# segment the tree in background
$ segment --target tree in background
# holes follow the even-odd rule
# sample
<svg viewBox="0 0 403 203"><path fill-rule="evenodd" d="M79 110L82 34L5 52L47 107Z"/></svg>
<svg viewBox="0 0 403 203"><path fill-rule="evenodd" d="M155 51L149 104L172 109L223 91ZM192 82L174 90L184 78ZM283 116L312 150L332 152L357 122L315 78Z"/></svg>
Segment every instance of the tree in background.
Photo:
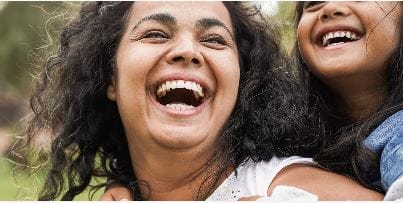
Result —
<svg viewBox="0 0 403 203"><path fill-rule="evenodd" d="M283 45L290 54L294 46L296 38L296 34L294 22L293 17L294 19L295 7L295 2L286 1L284 2L279 2L278 10L276 15L275 18L281 30L282 42Z"/></svg>
<svg viewBox="0 0 403 203"><path fill-rule="evenodd" d="M74 11L74 7L78 7L77 3L73 4L54 2L2 2L2 8L0 12L0 92L11 92L18 95L22 95L27 94L33 77L29 74L33 72L34 63L36 64L44 57L39 54L43 54L46 48L51 48L57 36L62 24L67 22Z"/></svg>
<svg viewBox="0 0 403 203"><path fill-rule="evenodd" d="M30 92L32 79L35 74L37 65L42 63L46 59L47 51L53 49L58 31L63 23L67 22L77 9L79 3L41 2L0 2L0 192L0 200L16 200L17 190L25 194L24 198L17 198L32 200L29 194L35 192L35 188L31 187L26 189L17 188L14 182L10 171L11 167L9 162L4 160L3 155L8 155L8 149L12 144L14 136L20 126L18 122L28 108L27 99ZM25 175L25 181L35 179L31 175L28 179Z"/></svg>

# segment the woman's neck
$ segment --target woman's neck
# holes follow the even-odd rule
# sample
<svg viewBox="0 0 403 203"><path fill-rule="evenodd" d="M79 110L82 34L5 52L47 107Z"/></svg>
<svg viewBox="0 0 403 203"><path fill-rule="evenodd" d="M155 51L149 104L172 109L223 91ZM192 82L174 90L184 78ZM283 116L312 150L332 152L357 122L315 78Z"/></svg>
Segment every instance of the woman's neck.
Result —
<svg viewBox="0 0 403 203"><path fill-rule="evenodd" d="M331 87L336 93L339 97L339 104L350 117L354 121L362 121L368 118L372 114L381 106L385 99L387 95L387 81L383 77L377 76L369 79L367 74L366 76L358 77L357 76L349 78L347 77L341 81L334 83Z"/></svg>
<svg viewBox="0 0 403 203"><path fill-rule="evenodd" d="M207 186L207 188L215 187L225 179L233 169L230 167L222 165L219 160L214 159L215 152L213 148L208 150L204 149L186 150L177 150L157 148L153 150L148 149L147 151L136 149L130 150L132 163L137 179L145 182L147 184L140 184L140 190L146 200L193 200L201 194L205 196L207 191L200 190L201 186Z"/></svg>

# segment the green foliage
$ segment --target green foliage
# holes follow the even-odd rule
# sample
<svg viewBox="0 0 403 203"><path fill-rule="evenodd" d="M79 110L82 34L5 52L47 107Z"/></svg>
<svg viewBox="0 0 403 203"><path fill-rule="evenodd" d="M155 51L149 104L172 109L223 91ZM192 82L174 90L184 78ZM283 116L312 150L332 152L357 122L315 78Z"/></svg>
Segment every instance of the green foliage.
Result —
<svg viewBox="0 0 403 203"><path fill-rule="evenodd" d="M11 168L9 164L7 164L5 160L1 158L0 159L0 201L5 200L14 200L16 196L17 192L17 189L13 179L13 177L11 173Z"/></svg>
<svg viewBox="0 0 403 203"><path fill-rule="evenodd" d="M49 55L53 53L57 43L57 38L63 24L67 23L78 10L80 3L56 2L0 2L0 92L0 104L5 103L5 98L11 97L6 101L13 104L7 105L11 108L19 109L24 103L15 101L15 98L26 97L32 86L32 80L36 73L37 68L41 66ZM5 200L37 200L37 195L42 186L46 175L42 167L32 167L26 171L12 173L17 165L22 163L14 163L0 155L0 201ZM10 120L6 129L14 126L18 119L10 116L14 113L8 113L0 108L0 116L8 115L5 117ZM89 200L89 190L76 197L76 200ZM101 188L94 196L94 200L98 200L103 190ZM35 157L34 152L30 153L25 156ZM96 179L91 184L96 184Z"/></svg>
<svg viewBox="0 0 403 203"><path fill-rule="evenodd" d="M26 93L32 81L30 73L33 73L33 67L44 59L43 53L49 52L52 47L55 43L54 40L57 36L62 24L66 22L78 5L77 3L73 4L56 2L8 2L0 12L0 91L13 91L19 93Z"/></svg>
<svg viewBox="0 0 403 203"><path fill-rule="evenodd" d="M295 2L287 1L283 1L285 2L279 2L278 12L277 13L275 17L276 21L277 19L277 24L280 28L281 34L282 39L281 40L283 45L285 49L286 50L290 53L293 47L294 47L296 35L295 26L293 20L294 18Z"/></svg>
<svg viewBox="0 0 403 203"><path fill-rule="evenodd" d="M20 172L13 174L13 164L8 160L4 158L0 158L0 201L23 200L32 201L37 200L37 196L43 184L46 175L43 170L38 170L34 173L28 175L28 173ZM91 200L90 195L93 195L92 191L88 188L87 190L76 197L75 200L84 201ZM104 190L103 187L92 196L92 200L99 200ZM104 182L104 179L95 179L91 182L91 186L97 184L100 182Z"/></svg>

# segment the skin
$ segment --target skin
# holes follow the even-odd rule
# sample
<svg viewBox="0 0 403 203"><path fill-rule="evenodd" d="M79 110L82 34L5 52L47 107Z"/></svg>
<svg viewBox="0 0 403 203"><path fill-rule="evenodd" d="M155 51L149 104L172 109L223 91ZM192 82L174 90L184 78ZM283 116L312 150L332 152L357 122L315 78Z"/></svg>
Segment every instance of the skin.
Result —
<svg viewBox="0 0 403 203"><path fill-rule="evenodd" d="M385 1L379 2L365 1L363 2L321 2L305 8L298 26L297 35L300 51L304 61L310 69L310 71L331 88L340 98L339 102L351 115L354 120L362 120L377 108L382 102L387 91L387 82L385 66L390 55L397 47L399 40L399 18L402 9L398 2L389 2ZM320 37L321 33L336 30L352 30L358 33L362 37L359 40L335 46L324 47L319 45L317 41Z"/></svg>
<svg viewBox="0 0 403 203"><path fill-rule="evenodd" d="M284 185L296 187L304 190L313 194L318 194L318 201L341 201L350 200L354 201L373 200L382 201L384 196L382 194L363 187L356 182L343 176L322 170L318 168L300 164L294 164L283 169L276 177L271 184L267 192L268 196L271 196L274 188L279 185ZM255 201L262 196L252 196L250 197L245 197L238 199L241 201Z"/></svg>
<svg viewBox="0 0 403 203"><path fill-rule="evenodd" d="M117 50L115 83L109 86L107 95L110 100L116 101L126 134L133 167L137 177L149 183L151 191L148 200L192 200L194 194L198 189L205 176L206 162L210 161L215 149L215 144L221 129L231 113L236 100L240 74L238 59L238 53L232 31L232 24L228 11L221 2L136 2L132 7L127 25ZM177 79L196 81L204 86L205 94L205 102L193 111L178 111L170 110L157 102L155 94L157 86L165 81ZM141 191L145 193L149 192L148 188L141 187Z"/></svg>
<svg viewBox="0 0 403 203"><path fill-rule="evenodd" d="M331 200L335 201L352 200L358 201L367 200L383 200L383 196L382 194L363 187L358 183L341 175L329 172L312 166L300 164L294 164L285 168L275 177L268 190L268 195L270 195L275 187L279 185L285 185L297 187L313 194L318 194L319 201L327 201Z"/></svg>
<svg viewBox="0 0 403 203"><path fill-rule="evenodd" d="M128 189L117 183L110 183L105 189L105 193L102 195L100 200L103 201L127 201L132 200L135 198L131 195L133 194Z"/></svg>

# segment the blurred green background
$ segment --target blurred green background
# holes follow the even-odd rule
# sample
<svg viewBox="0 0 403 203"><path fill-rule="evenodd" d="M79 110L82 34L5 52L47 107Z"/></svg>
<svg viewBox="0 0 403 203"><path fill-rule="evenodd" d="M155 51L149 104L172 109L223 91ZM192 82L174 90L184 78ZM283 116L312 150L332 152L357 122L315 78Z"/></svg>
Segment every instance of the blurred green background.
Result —
<svg viewBox="0 0 403 203"><path fill-rule="evenodd" d="M57 44L57 37L63 25L69 22L79 9L80 2L4 2L0 1L0 200L36 200L38 192L42 186L45 173L39 170L35 175L28 175L22 172L15 175L12 172L15 166L13 162L9 159L15 138L21 128L20 119L29 111L28 104L29 97L35 72L52 52ZM278 25L282 34L282 43L289 52L294 42L294 36L292 20L293 16L294 2L256 2ZM89 200L88 195L88 191L77 197L76 200ZM97 200L103 190L102 188L95 194L94 199Z"/></svg>

